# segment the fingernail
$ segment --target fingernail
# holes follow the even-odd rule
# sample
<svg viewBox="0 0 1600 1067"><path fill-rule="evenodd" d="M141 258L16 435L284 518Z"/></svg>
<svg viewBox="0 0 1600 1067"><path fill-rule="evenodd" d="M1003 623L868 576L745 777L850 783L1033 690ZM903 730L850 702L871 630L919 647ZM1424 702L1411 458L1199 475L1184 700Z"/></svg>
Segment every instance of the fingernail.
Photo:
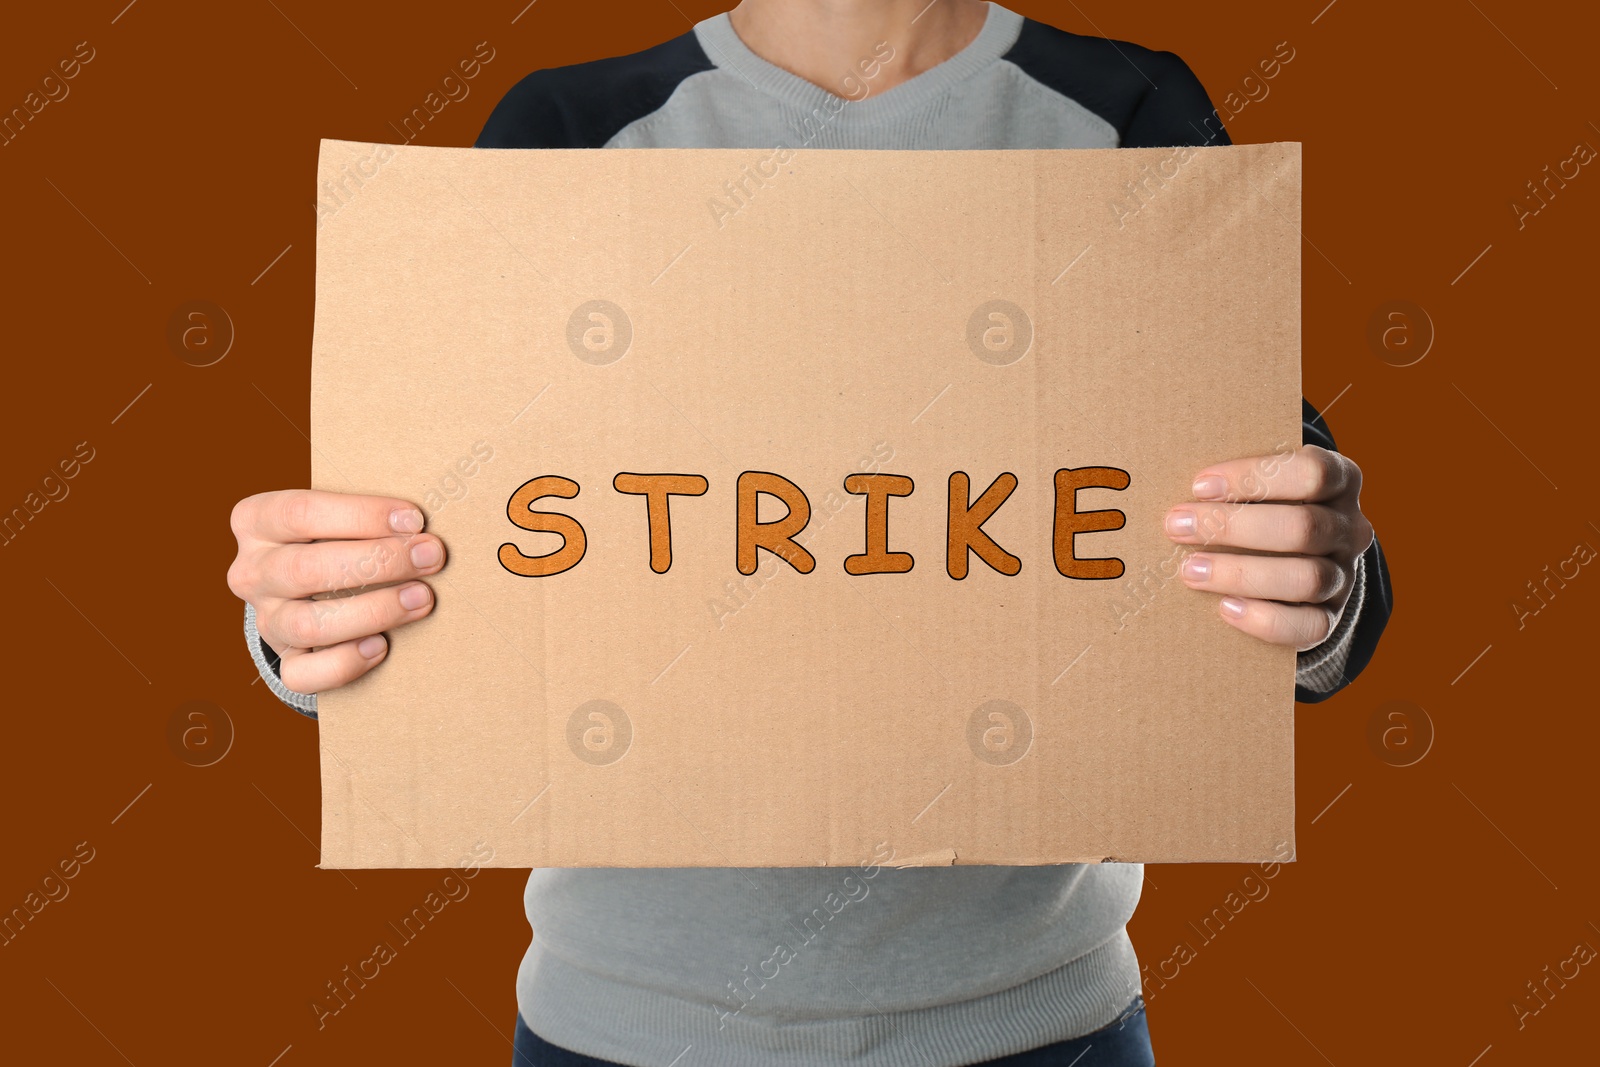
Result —
<svg viewBox="0 0 1600 1067"><path fill-rule="evenodd" d="M415 610L427 605L430 599L430 592L429 587L422 583L415 583L402 587L399 594L399 601L406 610Z"/></svg>
<svg viewBox="0 0 1600 1067"><path fill-rule="evenodd" d="M1225 479L1216 475L1208 475L1197 478L1193 483L1192 492L1197 499L1205 500L1218 499L1224 495L1226 486Z"/></svg>
<svg viewBox="0 0 1600 1067"><path fill-rule="evenodd" d="M357 650L364 659L373 659L379 656L386 647L386 639L381 635L370 635L358 643Z"/></svg>
<svg viewBox="0 0 1600 1067"><path fill-rule="evenodd" d="M419 532L423 526L423 519L421 513L413 508L400 508L392 511L389 518L389 523L393 531L401 533Z"/></svg>
<svg viewBox="0 0 1600 1067"><path fill-rule="evenodd" d="M1184 537L1193 536L1196 530L1196 519L1193 511L1181 510L1169 513L1166 519L1166 530L1170 535Z"/></svg>
<svg viewBox="0 0 1600 1067"><path fill-rule="evenodd" d="M1246 606L1242 600L1232 597L1223 597L1220 602L1220 608L1223 613L1234 618L1240 618L1245 614Z"/></svg>
<svg viewBox="0 0 1600 1067"><path fill-rule="evenodd" d="M441 548L437 542L430 540L415 543L410 550L410 557L414 566L420 569L430 568L438 564L442 557Z"/></svg>
<svg viewBox="0 0 1600 1067"><path fill-rule="evenodd" d="M1207 557L1199 555L1191 555L1183 563L1183 571L1184 577L1190 580L1203 582L1209 580L1211 573L1211 562Z"/></svg>

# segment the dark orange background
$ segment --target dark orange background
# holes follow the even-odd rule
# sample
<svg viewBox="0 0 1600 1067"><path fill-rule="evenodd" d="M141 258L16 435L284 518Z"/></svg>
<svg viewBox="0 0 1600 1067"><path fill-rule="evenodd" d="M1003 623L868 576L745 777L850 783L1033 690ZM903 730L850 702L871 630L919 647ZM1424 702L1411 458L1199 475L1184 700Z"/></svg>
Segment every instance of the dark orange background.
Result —
<svg viewBox="0 0 1600 1067"><path fill-rule="evenodd" d="M507 1062L515 969L528 940L520 871L487 870L321 1031L309 1003L440 882L441 872L319 872L317 726L279 704L255 678L225 573L234 551L228 511L242 495L306 484L317 139L396 140L396 124L481 40L497 57L416 139L423 144L469 146L499 95L528 70L634 51L683 32L720 5L690 0L605 4L557 0L340 8L294 0L224 5L110 1L9 11L0 45L0 108L8 112L85 39L96 56L0 155L8 266L3 292L7 383L0 510L18 506L81 440L95 450L69 487L0 551L7 595L6 841L0 912L10 913L83 841L94 857L0 952L8 1054L76 1063L182 1063ZM1283 40L1297 55L1229 125L1236 142L1305 142L1305 391L1368 477L1363 502L1390 556L1398 607L1373 665L1347 692L1298 712L1299 861L1264 883L1271 892L1206 930L1202 922L1254 873L1244 865L1154 866L1131 934L1151 971L1183 942L1193 953L1168 982L1146 986L1160 1063L1540 1065L1592 1056L1600 968L1587 966L1520 1022L1511 1005L1584 942L1600 948L1593 783L1597 733L1589 678L1600 578L1584 567L1520 625L1513 603L1583 542L1600 547L1592 437L1595 404L1593 259L1600 180L1587 166L1520 227L1512 203L1581 142L1600 147L1592 14L1491 0L1443 4L1052 4L1012 0L1014 9L1056 25L1179 52L1220 102ZM168 346L167 321L179 304L200 298L227 309L237 337L220 363L191 367ZM223 759L201 767L169 727L187 702L205 701L213 743L234 735ZM1436 336L1422 361L1401 367L1429 332L1413 307L1392 352L1368 340L1373 313L1395 299L1423 308Z"/></svg>

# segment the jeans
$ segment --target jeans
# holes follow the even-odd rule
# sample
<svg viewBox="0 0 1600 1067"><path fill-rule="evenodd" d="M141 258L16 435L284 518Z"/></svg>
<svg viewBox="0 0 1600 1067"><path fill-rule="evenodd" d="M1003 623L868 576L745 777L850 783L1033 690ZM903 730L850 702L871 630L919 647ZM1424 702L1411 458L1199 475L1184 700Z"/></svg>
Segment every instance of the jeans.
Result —
<svg viewBox="0 0 1600 1067"><path fill-rule="evenodd" d="M1146 1021L1143 998L1139 995L1111 1024L1088 1035L984 1062L986 1067L1155 1067ZM529 1029L519 1013L517 1017L513 1067L620 1067L615 1063L576 1053L546 1042Z"/></svg>

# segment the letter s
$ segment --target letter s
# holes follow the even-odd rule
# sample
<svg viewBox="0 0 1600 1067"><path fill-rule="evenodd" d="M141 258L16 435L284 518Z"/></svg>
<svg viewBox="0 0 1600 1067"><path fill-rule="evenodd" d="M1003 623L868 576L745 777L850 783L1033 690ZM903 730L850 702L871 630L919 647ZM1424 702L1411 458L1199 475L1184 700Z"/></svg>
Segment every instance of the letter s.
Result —
<svg viewBox="0 0 1600 1067"><path fill-rule="evenodd" d="M552 532L562 536L564 544L558 551L541 556L531 557L524 554L513 543L504 543L499 547L498 558L504 568L518 576L537 577L559 574L577 565L586 553L586 536L583 527L574 519L564 514L533 511L531 505L542 497L555 496L569 499L578 496L580 488L577 482L558 476L544 476L529 480L517 488L508 500L507 515L511 522L522 529L534 532Z"/></svg>

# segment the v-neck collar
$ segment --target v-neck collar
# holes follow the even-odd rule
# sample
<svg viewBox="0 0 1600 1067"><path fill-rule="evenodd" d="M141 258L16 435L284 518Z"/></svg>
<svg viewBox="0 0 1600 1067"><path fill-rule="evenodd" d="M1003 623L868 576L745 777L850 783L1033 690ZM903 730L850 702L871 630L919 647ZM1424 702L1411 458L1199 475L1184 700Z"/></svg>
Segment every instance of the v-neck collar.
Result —
<svg viewBox="0 0 1600 1067"><path fill-rule="evenodd" d="M837 113L837 121L868 123L901 119L939 97L966 78L1001 58L1017 41L1024 17L990 0L985 20L976 37L949 59L889 89L855 100L837 95L774 64L753 52L734 31L727 11L697 23L693 31L710 59L720 68L728 70L765 93L803 112Z"/></svg>

